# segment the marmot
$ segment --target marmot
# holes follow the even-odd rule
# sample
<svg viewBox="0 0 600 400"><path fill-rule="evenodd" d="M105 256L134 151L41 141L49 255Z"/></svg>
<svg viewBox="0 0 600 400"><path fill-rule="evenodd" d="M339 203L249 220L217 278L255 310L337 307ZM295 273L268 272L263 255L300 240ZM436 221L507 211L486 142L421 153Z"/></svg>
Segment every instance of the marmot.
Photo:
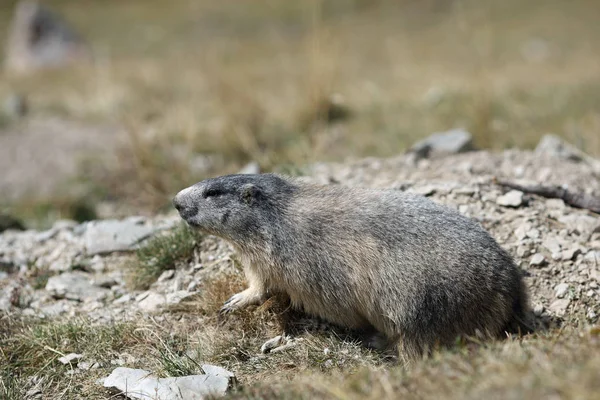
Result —
<svg viewBox="0 0 600 400"><path fill-rule="evenodd" d="M499 337L508 332L528 331L527 295L520 271L511 258L480 225L455 211L421 196L390 189L374 189L312 184L299 179L272 174L253 175L230 175L204 180L179 192L172 202L182 217L191 226L225 239L240 253L249 288L229 298L221 312L263 302L270 293L282 293L289 296L293 307L346 328L374 332L373 341L397 346L407 360L426 354L437 345L452 345L460 336Z"/></svg>

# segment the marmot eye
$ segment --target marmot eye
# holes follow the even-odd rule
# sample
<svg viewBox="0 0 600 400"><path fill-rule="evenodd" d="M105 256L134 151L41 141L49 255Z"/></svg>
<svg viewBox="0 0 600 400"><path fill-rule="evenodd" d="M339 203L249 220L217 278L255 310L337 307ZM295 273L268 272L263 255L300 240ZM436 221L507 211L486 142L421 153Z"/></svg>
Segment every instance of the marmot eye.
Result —
<svg viewBox="0 0 600 400"><path fill-rule="evenodd" d="M221 193L217 190L215 189L208 189L204 192L204 196L205 198L217 196Z"/></svg>

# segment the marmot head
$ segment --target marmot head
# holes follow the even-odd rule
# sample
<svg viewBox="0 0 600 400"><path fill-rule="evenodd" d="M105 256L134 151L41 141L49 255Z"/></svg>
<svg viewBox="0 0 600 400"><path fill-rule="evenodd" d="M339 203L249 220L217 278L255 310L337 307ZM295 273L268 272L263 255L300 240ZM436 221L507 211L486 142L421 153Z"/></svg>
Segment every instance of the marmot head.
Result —
<svg viewBox="0 0 600 400"><path fill-rule="evenodd" d="M280 215L289 200L285 201L293 192L295 187L291 183L276 175L270 174L259 174L257 175L228 175L204 180L179 192L173 200L173 204L185 221L190 225L204 232L237 242L241 239L263 234L266 227Z"/></svg>

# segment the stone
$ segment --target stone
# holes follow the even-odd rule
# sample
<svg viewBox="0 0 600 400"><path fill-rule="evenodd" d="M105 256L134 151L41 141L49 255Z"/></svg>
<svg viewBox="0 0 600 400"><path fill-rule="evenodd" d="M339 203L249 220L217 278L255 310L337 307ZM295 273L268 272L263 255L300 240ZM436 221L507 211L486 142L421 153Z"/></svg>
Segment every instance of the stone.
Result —
<svg viewBox="0 0 600 400"><path fill-rule="evenodd" d="M540 316L542 315L545 309L543 305L538 303L534 306L533 311L534 315L539 317Z"/></svg>
<svg viewBox="0 0 600 400"><path fill-rule="evenodd" d="M80 361L82 362L78 362L77 367L82 370L90 370L97 369L101 366L96 362L92 361Z"/></svg>
<svg viewBox="0 0 600 400"><path fill-rule="evenodd" d="M431 135L425 139L418 142L411 147L409 152L416 154L417 158L428 158L443 155L455 154L473 150L473 139L470 133L463 129L453 129L445 132L438 132Z"/></svg>
<svg viewBox="0 0 600 400"><path fill-rule="evenodd" d="M27 114L29 109L27 100L25 96L19 94L11 93L4 99L2 107L2 113L11 120L15 120L23 117Z"/></svg>
<svg viewBox="0 0 600 400"><path fill-rule="evenodd" d="M558 298L563 298L567 293L569 289L569 285L566 283L559 283L555 288L555 296Z"/></svg>
<svg viewBox="0 0 600 400"><path fill-rule="evenodd" d="M542 254L538 253L537 253L533 255L530 261L529 265L534 266L540 266L544 264L546 260L545 261L545 257Z"/></svg>
<svg viewBox="0 0 600 400"><path fill-rule="evenodd" d="M80 359L84 356L82 354L72 353L71 353L59 358L58 361L65 365L68 364L77 364L79 359Z"/></svg>
<svg viewBox="0 0 600 400"><path fill-rule="evenodd" d="M534 228L535 229L530 229L530 230L526 232L526 236L532 239L538 239L540 236L540 232L539 230Z"/></svg>
<svg viewBox="0 0 600 400"><path fill-rule="evenodd" d="M496 203L501 206L508 207L520 207L523 203L523 192L516 190L512 190L497 198Z"/></svg>
<svg viewBox="0 0 600 400"><path fill-rule="evenodd" d="M89 302L90 301L102 301L110 292L110 290L93 285L90 278L89 274L77 270L72 272L66 272L49 278L45 288L55 298Z"/></svg>
<svg viewBox="0 0 600 400"><path fill-rule="evenodd" d="M140 242L150 237L155 232L155 228L150 225L145 219L138 217L131 217L121 220L101 220L89 222L83 235L86 249L88 255L102 254L106 254L114 252L130 251L135 249Z"/></svg>
<svg viewBox="0 0 600 400"><path fill-rule="evenodd" d="M253 161L245 165L238 173L241 174L259 174L260 172L260 166L257 162Z"/></svg>
<svg viewBox="0 0 600 400"><path fill-rule="evenodd" d="M572 260L578 255L581 253L581 249L578 247L573 247L562 251L561 257L563 261L568 261Z"/></svg>
<svg viewBox="0 0 600 400"><path fill-rule="evenodd" d="M186 291L188 290L177 290L177 291L170 293L169 292L166 296L166 303L169 304L177 304L193 296L196 293L191 292Z"/></svg>
<svg viewBox="0 0 600 400"><path fill-rule="evenodd" d="M165 296L159 293L149 292L147 296L145 296L142 300L138 302L138 307L143 310L149 312L153 312L157 311L166 304L167 301Z"/></svg>
<svg viewBox="0 0 600 400"><path fill-rule="evenodd" d="M542 241L542 246L544 247L553 254L556 253L560 253L561 251L561 247L560 243L556 240L552 238L547 238Z"/></svg>
<svg viewBox="0 0 600 400"><path fill-rule="evenodd" d="M230 372L221 368L204 365L201 367L206 374L179 377L161 378L156 377L146 370L121 367L116 368L103 382L103 387L116 389L130 399L151 400L198 400L225 395L233 376Z"/></svg>
<svg viewBox="0 0 600 400"><path fill-rule="evenodd" d="M573 161L583 161L587 156L583 152L556 135L547 134L542 137L535 150L535 154L541 154Z"/></svg>
<svg viewBox="0 0 600 400"><path fill-rule="evenodd" d="M563 299L555 300L549 307L549 311L556 315L560 317L564 316L568 307L570 303L570 301L567 297L567 299Z"/></svg>
<svg viewBox="0 0 600 400"><path fill-rule="evenodd" d="M46 5L34 0L24 0L17 3L6 43L4 60L6 70L15 73L28 73L39 70L57 68L91 59L91 52L89 48L84 42L80 35L75 32L64 19Z"/></svg>
<svg viewBox="0 0 600 400"><path fill-rule="evenodd" d="M163 282L172 279L175 275L175 271L174 269L171 269L163 271L157 280L159 282Z"/></svg>

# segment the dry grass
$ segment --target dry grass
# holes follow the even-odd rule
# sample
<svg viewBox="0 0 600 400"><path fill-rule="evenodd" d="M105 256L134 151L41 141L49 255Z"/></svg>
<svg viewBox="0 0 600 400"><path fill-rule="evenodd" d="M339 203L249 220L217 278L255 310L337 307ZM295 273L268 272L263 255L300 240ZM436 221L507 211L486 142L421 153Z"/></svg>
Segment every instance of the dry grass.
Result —
<svg viewBox="0 0 600 400"><path fill-rule="evenodd" d="M234 172L249 160L257 160L266 171L282 164L300 165L306 162L374 155L394 156L420 137L435 131L463 126L472 131L480 148L533 147L543 133L553 132L563 136L594 155L600 154L600 118L596 105L600 99L600 49L595 37L600 33L595 16L600 11L596 1L580 0L566 3L556 0L527 2L487 0L376 1L322 0L297 3L279 0L221 2L176 0L165 7L164 2L134 0L126 2L53 2L90 40L99 55L96 65L26 77L6 76L0 80L0 93L20 92L30 97L33 114L60 114L70 118L120 122L129 133L118 164L86 169L84 178L106 188L102 195L153 211L162 209L176 190L209 175ZM330 101L331 97L344 99L344 118L336 119ZM206 155L213 160L203 167L189 166ZM0 10L0 22L8 17Z"/></svg>
<svg viewBox="0 0 600 400"><path fill-rule="evenodd" d="M221 318L216 313L225 299L245 286L240 274L220 276L205 282L198 298L170 311L162 322L152 319L100 325L81 319L54 321L29 321L3 316L0 325L0 394L7 399L22 398L24 392L37 385L45 398L110 398L110 394L95 383L96 379L108 375L116 366L113 360L123 360L124 366L147 369L161 376L177 376L200 373L199 364L207 362L222 366L234 372L239 384L231 391L230 398L287 398L291 399L326 398L337 399L438 398L475 399L479 398L592 399L600 388L596 373L600 370L600 332L598 328L564 329L521 338L482 344L471 343L435 353L431 358L415 363L408 369L385 360L381 355L364 348L348 336L330 329L322 331L297 330L297 345L283 352L262 355L258 350L265 340L280 333L287 317L285 307L274 300L263 306L238 311ZM82 353L86 361L95 361L100 365L97 369L86 371L57 363L58 357L71 352Z"/></svg>

